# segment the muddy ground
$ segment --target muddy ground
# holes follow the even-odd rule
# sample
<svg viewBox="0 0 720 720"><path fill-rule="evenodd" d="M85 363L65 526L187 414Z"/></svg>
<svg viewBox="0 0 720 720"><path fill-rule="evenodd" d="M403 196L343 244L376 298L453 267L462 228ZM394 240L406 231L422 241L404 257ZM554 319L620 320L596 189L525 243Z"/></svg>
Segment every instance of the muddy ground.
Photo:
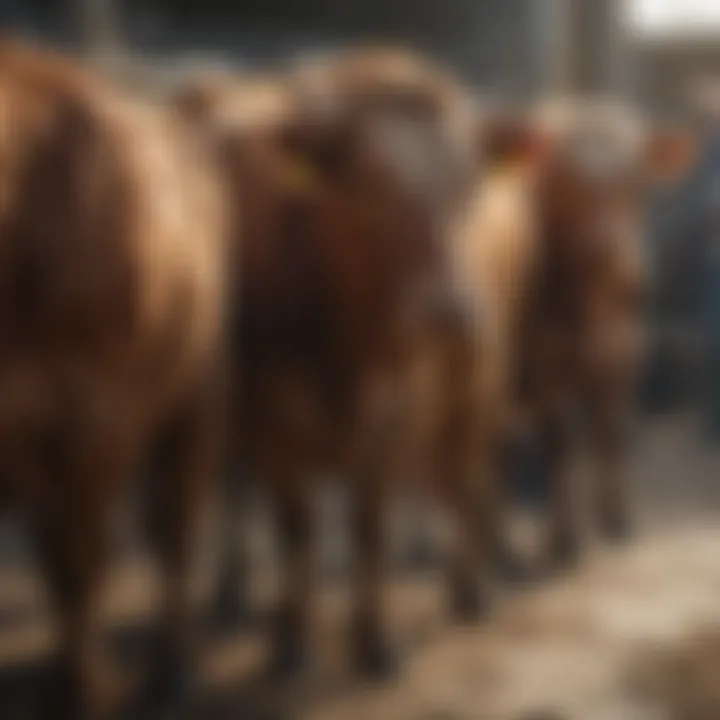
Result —
<svg viewBox="0 0 720 720"><path fill-rule="evenodd" d="M484 623L472 629L453 627L444 612L440 580L436 573L396 573L390 591L392 624L405 658L404 670L395 682L371 686L354 680L344 661L343 622L347 615L347 582L326 572L318 581L314 639L317 664L311 676L296 685L282 687L265 682L260 674L265 651L261 621L243 632L208 637L202 663L202 693L187 717L196 720L296 718L306 720L715 720L720 719L720 452L707 447L691 421L677 419L652 422L642 431L633 456L632 475L638 522L636 538L623 548L602 548L590 539L587 558L576 572L514 589L499 589L494 610ZM0 526L0 720L31 719L44 689L42 663L52 645L52 635L40 585L17 526ZM118 651L128 669L138 667L144 627L151 614L155 595L152 567L135 550L121 557L107 595L108 624L119 631ZM272 591L272 569L259 542L256 603L261 617ZM331 556L338 543L336 527L323 533L326 555ZM535 527L524 521L519 527L532 539Z"/></svg>

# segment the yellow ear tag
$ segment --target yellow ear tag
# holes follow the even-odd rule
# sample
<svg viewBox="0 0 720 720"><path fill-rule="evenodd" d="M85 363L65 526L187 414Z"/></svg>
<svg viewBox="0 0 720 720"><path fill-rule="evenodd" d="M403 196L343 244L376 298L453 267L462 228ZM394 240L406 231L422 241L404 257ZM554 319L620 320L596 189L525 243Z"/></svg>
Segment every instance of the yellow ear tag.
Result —
<svg viewBox="0 0 720 720"><path fill-rule="evenodd" d="M317 187L319 183L319 178L317 172L310 163L298 158L288 157L285 163L284 174L285 184L291 189L298 191L308 191Z"/></svg>
<svg viewBox="0 0 720 720"><path fill-rule="evenodd" d="M515 173L520 173L532 164L527 159L523 158L515 158L513 159L497 160L490 164L488 171L489 175L496 178L512 176Z"/></svg>

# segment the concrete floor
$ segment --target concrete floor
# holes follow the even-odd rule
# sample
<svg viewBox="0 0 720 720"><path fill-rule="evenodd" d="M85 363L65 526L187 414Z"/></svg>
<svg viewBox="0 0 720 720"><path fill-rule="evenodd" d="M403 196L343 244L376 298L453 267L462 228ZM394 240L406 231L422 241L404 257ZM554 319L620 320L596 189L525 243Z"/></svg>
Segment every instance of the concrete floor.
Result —
<svg viewBox="0 0 720 720"><path fill-rule="evenodd" d="M189 717L197 720L295 718L318 720L714 720L720 717L720 455L702 443L691 420L675 419L653 422L642 431L632 461L634 501L638 517L638 537L624 548L607 549L590 542L587 558L576 572L521 589L501 591L490 619L473 629L452 627L443 610L442 585L435 573L396 576L389 591L391 624L406 659L402 675L391 684L372 686L354 680L344 661L344 623L348 609L347 583L340 579L318 582L314 639L318 662L312 676L298 685L281 687L259 680L266 646L261 628L206 640L201 669L203 692ZM33 704L41 694L42 672L37 668L53 643L40 585L14 527L3 527L0 533L0 719L19 720L33 717ZM141 626L151 615L155 586L151 565L133 552L119 563L108 592L107 612L113 627ZM257 606L266 607L273 583L271 570L263 560L258 570ZM134 666L137 647L126 638L120 645L128 667ZM326 545L337 545L332 529L323 535Z"/></svg>

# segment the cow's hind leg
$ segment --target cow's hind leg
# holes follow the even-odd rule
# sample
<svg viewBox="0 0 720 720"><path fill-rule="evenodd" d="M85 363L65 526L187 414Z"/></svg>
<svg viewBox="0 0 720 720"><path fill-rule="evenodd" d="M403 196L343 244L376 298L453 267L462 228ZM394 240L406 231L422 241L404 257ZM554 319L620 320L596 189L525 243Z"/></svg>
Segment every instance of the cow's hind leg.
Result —
<svg viewBox="0 0 720 720"><path fill-rule="evenodd" d="M383 608L383 597L385 554L383 524L383 514L389 489L387 483L388 479L383 467L376 467L366 474L362 473L358 476L352 508L352 526L356 556L354 599L355 605L351 628L351 638L352 650L357 668L363 675L372 678L383 678L395 673L398 668L398 656L384 629Z"/></svg>
<svg viewBox="0 0 720 720"><path fill-rule="evenodd" d="M162 577L159 633L143 702L155 705L175 707L185 702L191 690L198 638L193 601L194 562L199 546L201 519L213 485L219 473L222 459L222 422L217 394L213 389L203 388L176 414L160 436L154 452L148 502L148 529L150 539L160 564Z"/></svg>
<svg viewBox="0 0 720 720"><path fill-rule="evenodd" d="M579 558L581 547L581 531L576 493L576 484L572 475L572 452L575 432L568 412L549 412L542 417L540 424L540 440L544 457L550 489L550 500L547 549L548 561L553 568L560 569L575 564Z"/></svg>
<svg viewBox="0 0 720 720"><path fill-rule="evenodd" d="M96 453L97 447L69 447L79 438L66 436L65 431L55 434L46 447L37 450L38 470L44 477L38 477L38 487L45 488L33 519L34 539L41 568L48 584L50 599L58 620L58 663L53 679L53 691L48 694L47 716L53 720L96 720L108 716L115 702L116 683L100 635L100 593L107 562L109 521L117 488L118 468L110 453Z"/></svg>
<svg viewBox="0 0 720 720"><path fill-rule="evenodd" d="M106 716L114 699L112 695L112 676L100 644L98 622L98 593L105 557L106 531L96 519L78 518L78 526L70 527L63 521L47 518L41 521L37 534L39 557L44 574L49 584L51 598L59 623L59 657L55 675L52 679L55 686L49 697L48 716L54 720L95 720Z"/></svg>
<svg viewBox="0 0 720 720"><path fill-rule="evenodd" d="M243 511L245 506L246 490L242 485L244 478L228 474L225 478L225 485L219 509L220 517L220 553L218 582L211 606L211 623L216 630L223 631L232 630L246 625L251 618L249 591L249 578L250 572L245 534Z"/></svg>
<svg viewBox="0 0 720 720"><path fill-rule="evenodd" d="M490 605L492 570L492 547L495 537L493 526L497 519L492 516L495 509L495 489L491 448L472 432L469 427L456 427L455 432L461 441L451 443L444 467L444 480L451 510L455 520L455 532L454 545L448 570L451 610L456 620L463 622L472 622L480 619L488 612ZM469 452L468 444L475 445Z"/></svg>
<svg viewBox="0 0 720 720"><path fill-rule="evenodd" d="M486 538L487 550L493 570L501 580L511 583L525 583L535 580L533 569L527 559L514 545L509 531L511 510L511 501L521 495L521 501L526 502L526 489L520 486L527 483L527 449L521 440L510 437L503 437L500 433L493 452L487 460L492 466L488 473L487 501L483 502L482 523Z"/></svg>
<svg viewBox="0 0 720 720"><path fill-rule="evenodd" d="M352 475L352 491L351 522L355 554L354 583L354 608L351 620L351 651L356 667L361 674L371 679L382 679L393 675L400 669L397 650L386 632L384 607L384 587L386 567L385 514L391 497L396 498L396 475L398 468L398 456L403 457L399 444L407 410L405 387L394 383L393 388L381 383L368 391L365 397L367 407L363 429L358 435L360 439Z"/></svg>
<svg viewBox="0 0 720 720"><path fill-rule="evenodd" d="M277 679L290 679L297 676L307 669L308 627L312 580L312 488L293 472L283 471L276 474L274 487L277 513L283 583L280 599L272 630L272 651L270 670Z"/></svg>
<svg viewBox="0 0 720 720"><path fill-rule="evenodd" d="M404 511L404 516L407 520L408 530L408 536L400 559L401 569L413 572L422 572L431 570L438 566L441 556L441 551L433 534L431 525L432 517L428 510L429 500L422 496L415 496L410 498Z"/></svg>
<svg viewBox="0 0 720 720"><path fill-rule="evenodd" d="M631 526L629 509L627 479L623 470L629 435L628 428L629 412L625 403L606 396L590 404L590 433L597 465L597 474L595 486L595 505L600 528L604 537L610 540L622 541L631 535Z"/></svg>
<svg viewBox="0 0 720 720"><path fill-rule="evenodd" d="M473 324L468 327L463 321L446 325L439 367L440 403L435 466L439 486L443 489L454 520L455 539L448 567L448 580L451 612L460 622L472 622L482 617L490 607L491 552L503 529L500 514L499 489L496 485L496 436L492 414L494 404L486 391L477 363Z"/></svg>

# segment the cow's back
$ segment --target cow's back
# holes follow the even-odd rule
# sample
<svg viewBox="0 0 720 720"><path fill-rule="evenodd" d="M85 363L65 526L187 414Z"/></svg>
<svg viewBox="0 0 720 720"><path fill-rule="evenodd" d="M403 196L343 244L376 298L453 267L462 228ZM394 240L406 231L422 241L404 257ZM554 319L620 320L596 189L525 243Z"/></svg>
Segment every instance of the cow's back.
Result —
<svg viewBox="0 0 720 720"><path fill-rule="evenodd" d="M479 350L479 365L485 391L506 396L518 370L518 356L524 317L538 258L538 232L535 210L533 178L524 170L510 168L489 176L477 189L459 233L460 270L463 274L478 314Z"/></svg>
<svg viewBox="0 0 720 720"><path fill-rule="evenodd" d="M105 420L140 429L161 411L210 347L211 334L217 333L220 307L218 207L199 153L195 154L179 123L159 110L137 107L63 60L22 48L4 47L0 53L0 87L4 118L0 149L2 161L2 190L0 209L0 385L0 428L34 426L66 414L77 398L91 397Z"/></svg>

